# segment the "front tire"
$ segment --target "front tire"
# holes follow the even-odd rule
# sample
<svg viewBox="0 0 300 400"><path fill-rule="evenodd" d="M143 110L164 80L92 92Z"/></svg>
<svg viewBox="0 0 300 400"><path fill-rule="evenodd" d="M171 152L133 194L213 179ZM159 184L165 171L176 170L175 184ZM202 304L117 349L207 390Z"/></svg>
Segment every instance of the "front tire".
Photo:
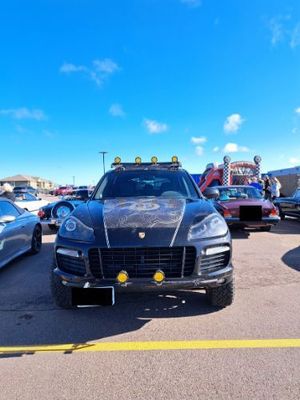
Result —
<svg viewBox="0 0 300 400"><path fill-rule="evenodd" d="M234 299L235 289L234 282L232 279L232 281L221 286L214 288L209 289L207 292L209 299L210 303L214 306L221 308L224 308L232 304Z"/></svg>
<svg viewBox="0 0 300 400"><path fill-rule="evenodd" d="M72 290L71 288L64 285L63 285L61 280L53 271L53 267L52 265L51 272L51 290L53 298L57 306L64 309L71 309L75 307L72 304Z"/></svg>
<svg viewBox="0 0 300 400"><path fill-rule="evenodd" d="M34 254L38 254L40 252L42 245L42 229L40 225L36 225L34 229L32 237L30 253L34 255Z"/></svg>

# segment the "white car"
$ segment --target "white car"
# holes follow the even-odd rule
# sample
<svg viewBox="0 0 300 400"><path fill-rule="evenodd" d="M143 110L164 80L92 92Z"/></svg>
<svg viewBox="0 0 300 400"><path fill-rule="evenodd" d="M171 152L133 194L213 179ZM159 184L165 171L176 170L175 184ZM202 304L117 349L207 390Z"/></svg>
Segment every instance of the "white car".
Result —
<svg viewBox="0 0 300 400"><path fill-rule="evenodd" d="M24 193L16 193L15 196L16 196L15 203L18 206L36 215L41 207L43 207L49 204L49 201L43 200L42 199L37 197L30 193L26 192Z"/></svg>

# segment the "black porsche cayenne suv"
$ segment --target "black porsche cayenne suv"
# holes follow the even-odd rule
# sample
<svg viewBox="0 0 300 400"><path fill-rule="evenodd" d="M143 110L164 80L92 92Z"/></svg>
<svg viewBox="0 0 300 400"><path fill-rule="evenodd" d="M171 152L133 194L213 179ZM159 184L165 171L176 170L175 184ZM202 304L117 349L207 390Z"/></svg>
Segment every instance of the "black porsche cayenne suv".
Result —
<svg viewBox="0 0 300 400"><path fill-rule="evenodd" d="M51 270L51 286L55 301L61 308L70 308L76 305L74 293L81 290L85 292L108 289L113 299L115 291L135 291L174 289L205 289L212 304L219 307L226 307L232 303L234 294L233 267L231 261L231 237L223 217L216 211L211 202L202 196L192 178L182 167L175 156L170 163L159 163L154 156L150 163L142 163L139 157L132 163L121 163L120 158L116 158L111 170L102 177L89 201L80 205L65 219L58 232L54 252L54 264Z"/></svg>

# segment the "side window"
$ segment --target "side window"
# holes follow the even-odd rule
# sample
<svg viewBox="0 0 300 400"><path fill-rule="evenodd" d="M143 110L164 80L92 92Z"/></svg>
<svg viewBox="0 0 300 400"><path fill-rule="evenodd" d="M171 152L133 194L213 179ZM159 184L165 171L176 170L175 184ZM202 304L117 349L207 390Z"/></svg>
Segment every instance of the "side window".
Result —
<svg viewBox="0 0 300 400"><path fill-rule="evenodd" d="M20 212L10 203L6 201L0 201L0 216L8 215L11 216L18 217L20 214Z"/></svg>

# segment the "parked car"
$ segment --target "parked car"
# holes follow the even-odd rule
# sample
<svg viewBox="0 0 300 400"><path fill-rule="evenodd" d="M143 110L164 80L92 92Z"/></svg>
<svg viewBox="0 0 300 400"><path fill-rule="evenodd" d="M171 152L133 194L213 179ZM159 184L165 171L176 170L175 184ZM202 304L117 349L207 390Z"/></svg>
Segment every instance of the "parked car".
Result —
<svg viewBox="0 0 300 400"><path fill-rule="evenodd" d="M294 193L292 197L287 197L277 198L274 202L275 206L278 208L281 219L285 219L286 216L288 216L300 218L300 188L298 188Z"/></svg>
<svg viewBox="0 0 300 400"><path fill-rule="evenodd" d="M48 225L49 228L54 231L57 231L63 220L79 205L83 202L88 200L91 192L87 190L78 190L72 195L64 196L62 200L50 203L40 208L37 214L40 218L41 225Z"/></svg>
<svg viewBox="0 0 300 400"><path fill-rule="evenodd" d="M9 200L0 197L0 268L10 262L10 261L24 253L29 252L32 254L36 254L40 251L42 243L42 229L38 218L32 214L19 207Z"/></svg>
<svg viewBox="0 0 300 400"><path fill-rule="evenodd" d="M63 196L72 194L73 190L74 189L70 186L62 186L58 187L58 188L54 190L54 195L57 196Z"/></svg>
<svg viewBox="0 0 300 400"><path fill-rule="evenodd" d="M25 185L21 185L19 186L15 186L13 190L15 192L13 193L18 193L23 192L23 193L27 192L32 194L36 196L38 195L38 189L31 187L33 186Z"/></svg>
<svg viewBox="0 0 300 400"><path fill-rule="evenodd" d="M30 193L24 192L16 192L15 195L15 202L19 207L24 209L37 215L40 208L49 204L49 201L47 201L37 197Z"/></svg>
<svg viewBox="0 0 300 400"><path fill-rule="evenodd" d="M151 163L141 163L139 158L135 163L121 164L118 157L113 165L115 169L105 174L98 184L89 201L80 204L63 222L58 232L54 249L55 261L52 268L51 281L52 292L57 305L63 308L70 308L76 304L79 289L86 297L88 292L93 293L108 290L112 299L116 291L137 291L173 289L205 289L212 304L219 307L226 307L232 303L234 294L233 271L231 260L231 237L226 223L210 202L204 199L192 178L174 159L171 163L157 163L155 157Z"/></svg>
<svg viewBox="0 0 300 400"><path fill-rule="evenodd" d="M212 198L223 207L222 208L221 213L230 227L253 228L258 228L262 230L269 231L273 225L276 225L280 220L277 209L271 201L265 200L257 189L251 186L218 186L207 188L204 193L205 196Z"/></svg>

